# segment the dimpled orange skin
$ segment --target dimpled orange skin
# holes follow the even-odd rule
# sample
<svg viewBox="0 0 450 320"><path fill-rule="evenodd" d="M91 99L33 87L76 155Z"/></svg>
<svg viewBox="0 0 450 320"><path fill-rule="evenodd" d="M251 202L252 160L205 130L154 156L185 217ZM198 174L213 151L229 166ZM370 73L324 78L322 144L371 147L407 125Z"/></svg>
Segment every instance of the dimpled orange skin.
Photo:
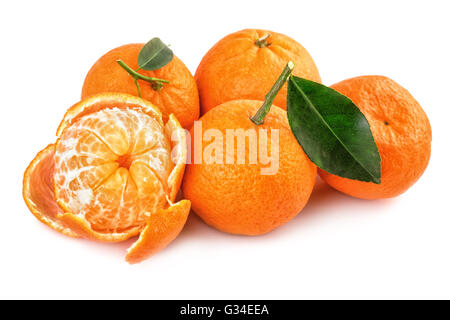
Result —
<svg viewBox="0 0 450 320"><path fill-rule="evenodd" d="M319 169L319 173L322 179L332 187L337 190L357 198L368 199L391 198L399 195L407 190L421 177L427 166L430 159L432 134L430 124L426 114L419 104L407 90L389 78L382 76L362 76L339 82L331 87L350 98L359 108L366 117L369 123L381 157L381 184L377 184L347 179L336 176Z"/></svg>
<svg viewBox="0 0 450 320"><path fill-rule="evenodd" d="M146 99L156 105L163 112L163 120L167 121L169 115L173 113L180 123L185 128L191 128L193 121L198 119L200 110L198 92L194 78L188 69L180 59L174 56L172 61L168 64L160 69L154 71L140 70L137 72L143 75L168 80L170 84L164 84L163 88L159 91L152 89L151 84L142 80L138 80L140 85L142 98ZM138 91L133 79L122 67L118 65L117 60L121 59L130 67L135 70L138 68L137 59L143 44L127 44L114 49L110 51L100 58L91 68L86 76L82 90L81 98L84 99L95 94L106 92L114 92L127 93L138 97Z"/></svg>
<svg viewBox="0 0 450 320"><path fill-rule="evenodd" d="M214 107L227 101L242 99L262 100L269 91L288 61L292 61L296 66L291 74L317 82L322 82L318 70L312 58L303 46L294 40L282 34L266 30L246 29L226 36L213 46L203 58L197 69L195 76L200 94L201 114L205 113ZM287 87L286 83L274 99L274 104L286 110L286 101ZM256 45L255 41L262 37L269 32L270 36L267 40L268 46L261 48Z"/></svg>
<svg viewBox="0 0 450 320"><path fill-rule="evenodd" d="M184 196L191 201L193 210L197 214L208 224L222 231L235 234L248 235L258 235L266 233L286 223L298 214L306 204L314 186L316 175L316 167L307 157L293 135L290 130L285 111L275 106L271 108L262 125L257 126L249 119L258 109L262 105L262 101L242 100L237 100L228 102L216 107L200 118L203 133L209 129L216 129L221 131L225 138L226 129L267 129L270 142L270 129L279 129L279 168L275 175L261 175L261 168L269 166L262 164L249 164L249 144L247 139L245 164L205 164L205 157L202 164L187 164L182 186ZM191 150L194 150L195 133L192 127L191 132ZM203 151L208 146L210 142L203 142ZM226 150L224 137L224 155Z"/></svg>

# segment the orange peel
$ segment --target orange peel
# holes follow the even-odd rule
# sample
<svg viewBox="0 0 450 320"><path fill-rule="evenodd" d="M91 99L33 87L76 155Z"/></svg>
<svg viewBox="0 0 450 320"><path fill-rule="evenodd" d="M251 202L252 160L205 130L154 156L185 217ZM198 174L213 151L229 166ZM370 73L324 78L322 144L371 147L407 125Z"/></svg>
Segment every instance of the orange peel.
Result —
<svg viewBox="0 0 450 320"><path fill-rule="evenodd" d="M57 131L57 141L40 151L25 171L23 185L23 196L31 212L42 222L65 235L115 243L140 234L136 243L130 249L126 259L131 263L139 262L163 248L175 238L183 228L190 209L190 201L184 200L174 204L183 177L187 154L186 132L172 114L164 124L160 110L148 101L126 94L108 93L93 96L74 105L66 113Z"/></svg>
<svg viewBox="0 0 450 320"><path fill-rule="evenodd" d="M57 204L54 195L53 188L54 154L54 144L50 144L39 152L27 168L24 175L23 186L23 197L27 206L33 215L39 220L50 227L66 235L73 237L78 237L78 234L68 227L58 218L58 214L63 213L63 211Z"/></svg>
<svg viewBox="0 0 450 320"><path fill-rule="evenodd" d="M191 205L189 200L181 200L181 201L169 207L168 209L159 211L153 215L150 216L145 227L137 241L129 248L125 259L130 263L137 263L147 258L165 247L177 237L185 223L189 214Z"/></svg>

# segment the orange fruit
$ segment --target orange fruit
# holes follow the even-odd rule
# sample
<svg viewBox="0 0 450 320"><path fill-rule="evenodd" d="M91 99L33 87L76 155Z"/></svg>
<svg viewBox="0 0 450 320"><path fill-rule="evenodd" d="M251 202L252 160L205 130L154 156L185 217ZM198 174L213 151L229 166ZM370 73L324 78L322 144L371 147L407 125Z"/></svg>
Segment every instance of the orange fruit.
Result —
<svg viewBox="0 0 450 320"><path fill-rule="evenodd" d="M182 187L184 196L191 201L193 210L197 214L208 224L224 232L247 235L257 235L266 233L280 226L290 220L300 212L306 204L312 191L316 176L316 167L307 157L291 132L285 111L280 108L272 106L262 125L257 126L250 119L262 105L263 101L247 100L234 100L220 105L203 115L198 122L202 124L202 132L219 134L226 138L227 131L236 129L255 133L256 143L251 147L250 138L246 138L245 148L241 146L241 154L239 158L238 140L223 143L223 148L218 148L209 156L208 150L214 142L198 144L202 137L196 129L197 123L191 130L191 148L194 162L187 165ZM263 149L274 158L278 155L277 169L269 174L262 174L263 170L271 165L260 156ZM230 161L215 161L217 154L230 157ZM201 162L195 159L200 150L203 157ZM279 147L278 152L271 150L275 143ZM258 155L258 161L251 162L251 157ZM266 131L267 139L264 139L261 129ZM278 140L273 139L278 134Z"/></svg>
<svg viewBox="0 0 450 320"><path fill-rule="evenodd" d="M318 70L312 58L302 45L285 35L266 30L252 29L246 29L226 36L213 46L202 59L195 74L200 96L201 113L203 114L218 105L228 101L241 99L264 100L265 95L270 89L288 61L292 61L296 66L291 74L318 82L322 82ZM286 103L287 85L285 84L274 100L274 104L286 110Z"/></svg>
<svg viewBox="0 0 450 320"><path fill-rule="evenodd" d="M404 192L409 188L421 177L427 166L430 159L432 134L430 124L426 114L419 104L407 90L389 78L381 76L362 76L339 82L331 87L350 98L359 108L368 120L372 133L381 157L381 184L377 184L352 180L336 176L319 169L320 176L332 187L346 194L363 199L373 199L394 197Z"/></svg>
<svg viewBox="0 0 450 320"><path fill-rule="evenodd" d="M126 94L111 93L93 96L78 103L68 110L58 129L56 143L48 146L37 155L25 172L23 186L23 195L26 203L33 214L41 221L58 231L70 236L79 236L94 240L115 242L124 240L142 233L143 237L129 251L127 259L131 263L138 262L162 248L175 238L184 225L190 208L188 200L173 205L181 183L186 159L186 133L172 114L165 124L160 110L145 100Z"/></svg>
<svg viewBox="0 0 450 320"><path fill-rule="evenodd" d="M174 114L183 127L188 128L192 126L193 121L197 120L199 116L199 100L197 88L194 78L188 69L178 57L174 56L172 61L165 66L155 71L139 70L138 72L145 76L159 78L170 81L170 84L164 84L160 90L153 89L151 84L142 80L138 80L141 90L141 97L156 105L162 112L164 121L167 121L170 114ZM140 51L144 44L129 44L121 46L110 51L101 57L91 68L86 76L82 90L81 98L84 99L93 95L105 92L114 92L127 93L138 97L138 91L133 79L117 62L120 58L130 67L135 70L138 68L137 59Z"/></svg>

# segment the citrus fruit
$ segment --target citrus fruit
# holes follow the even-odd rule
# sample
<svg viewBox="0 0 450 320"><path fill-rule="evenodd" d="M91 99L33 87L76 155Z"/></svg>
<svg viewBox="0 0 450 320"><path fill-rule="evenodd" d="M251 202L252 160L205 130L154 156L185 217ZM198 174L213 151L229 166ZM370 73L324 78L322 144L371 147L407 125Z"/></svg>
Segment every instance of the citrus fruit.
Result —
<svg viewBox="0 0 450 320"><path fill-rule="evenodd" d="M426 169L430 158L432 134L430 124L426 114L419 104L407 90L389 78L382 76L362 76L339 82L331 87L350 98L359 108L368 120L375 141L381 157L381 184L357 181L336 176L319 169L320 176L332 187L344 193L358 198L369 199L387 198L394 197L404 192L418 180Z"/></svg>
<svg viewBox="0 0 450 320"><path fill-rule="evenodd" d="M170 81L168 84L164 84L162 88L158 89L154 89L150 83L142 80L138 80L141 90L141 97L155 104L161 111L163 115L163 120L167 121L170 114L174 114L183 127L189 128L192 124L199 116L199 100L197 88L195 81L191 73L180 59L174 56L171 62L159 69L154 71L150 71L141 69L139 73L145 76L159 78ZM106 92L115 92L126 93L137 96L139 95L138 90L133 79L117 62L120 58L131 68L135 70L138 69L137 57L144 44L129 44L121 46L110 51L101 57L90 69L85 79L81 96L84 99L95 94Z"/></svg>
<svg viewBox="0 0 450 320"><path fill-rule="evenodd" d="M201 114L205 113L214 107L227 101L240 99L263 100L265 96L289 60L296 64L292 74L317 82L322 82L318 70L313 60L304 47L294 40L282 34L264 30L246 29L226 36L213 46L202 59L195 74L200 96ZM287 88L285 84L274 100L274 104L286 110L286 98Z"/></svg>
<svg viewBox="0 0 450 320"><path fill-rule="evenodd" d="M263 101L247 100L235 100L221 104L202 116L190 131L191 141L191 152L194 156L193 163L187 165L182 187L184 196L191 201L193 210L197 214L208 224L225 232L247 235L257 235L266 233L282 225L298 214L306 204L312 191L316 176L316 167L307 157L290 130L286 113L283 109L272 106L262 125L255 125L250 118L262 105ZM238 137L231 142L224 139L223 147L209 153L211 143L198 143L202 138L196 130L200 123L205 136L209 134L226 137L230 130L239 130L250 133L244 145L239 152ZM262 173L271 165L260 154L265 150L274 158L278 157L275 171ZM222 162L214 160L218 153L231 158ZM251 148L250 136L253 131L256 140ZM202 161L195 161L199 151L202 155ZM258 154L257 162L250 160ZM264 132L268 135L264 139ZM277 135L279 140L273 139Z"/></svg>
<svg viewBox="0 0 450 320"><path fill-rule="evenodd" d="M32 213L40 220L58 231L70 236L79 236L94 240L115 242L124 240L144 232L138 243L130 248L127 259L131 263L140 261L167 245L182 230L191 205L187 200L174 204L183 175L186 158L186 134L174 116L170 114L168 122L164 123L161 112L150 103L142 99L126 94L111 93L93 96L75 105L68 110L58 129L56 143L48 146L37 155L25 172L23 187L23 196Z"/></svg>

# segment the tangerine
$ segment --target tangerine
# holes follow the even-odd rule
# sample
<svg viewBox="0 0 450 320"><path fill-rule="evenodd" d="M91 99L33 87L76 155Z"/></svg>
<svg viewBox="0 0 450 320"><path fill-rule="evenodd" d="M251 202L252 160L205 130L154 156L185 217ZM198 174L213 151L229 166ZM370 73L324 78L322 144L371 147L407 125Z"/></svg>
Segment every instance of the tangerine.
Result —
<svg viewBox="0 0 450 320"><path fill-rule="evenodd" d="M139 73L148 77L161 78L170 82L159 88L153 88L151 84L142 80L138 80L141 90L141 97L155 104L162 112L163 120L167 121L170 114L174 114L183 127L190 128L193 122L199 118L199 99L196 83L191 73L181 60L174 55L172 61L160 69L152 71L139 69ZM131 68L135 70L138 69L137 58L144 44L128 44L113 49L98 59L89 71L85 79L82 90L81 98L84 99L93 95L105 92L116 92L125 93L138 96L139 93L133 79L117 62L117 60L122 60Z"/></svg>
<svg viewBox="0 0 450 320"><path fill-rule="evenodd" d="M306 204L312 191L316 177L316 166L309 160L291 132L287 118L286 111L273 105L261 125L257 125L250 119L262 105L263 101L249 100L234 100L222 104L206 113L198 121L206 135L208 131L224 138L232 130L241 130L250 134L240 152L238 143L228 141L214 152L208 153L212 143L207 145L199 144L202 138L194 125L190 132L191 140L191 154L202 153L204 159L187 165L182 187L184 196L191 201L193 210L198 215L208 224L224 232L246 235L258 235L266 233L286 223L298 214ZM270 150L270 157L278 156L277 168L271 172L262 172L270 165L260 156L264 149ZM231 160L216 161L218 153ZM251 162L251 158L257 155L257 161ZM251 135L256 139L252 147ZM272 138L278 136L278 141Z"/></svg>
<svg viewBox="0 0 450 320"><path fill-rule="evenodd" d="M292 74L317 82L322 82L318 70L311 56L302 45L285 35L271 31L255 29L246 29L228 35L215 44L204 56L196 71L195 76L199 90L201 109L201 113L203 114L218 105L228 101L241 99L264 100L265 96L289 60L296 64ZM284 85L279 94L275 97L274 104L286 110L286 103L287 85Z"/></svg>
<svg viewBox="0 0 450 320"><path fill-rule="evenodd" d="M181 230L189 213L190 203L186 201L174 204L183 174L186 158L186 135L184 130L172 114L165 124L160 110L147 101L130 95L116 93L95 95L75 105L69 109L58 129L56 143L48 146L36 156L24 174L23 194L26 204L37 218L51 227L69 236L78 236L101 241L121 241L144 232L143 237L138 240L139 245L131 246L126 260L132 263L138 262L166 246Z"/></svg>
<svg viewBox="0 0 450 320"><path fill-rule="evenodd" d="M409 188L421 177L427 166L430 158L432 134L430 123L425 112L419 104L407 90L389 78L382 76L363 76L345 80L335 84L331 87L350 98L367 118L381 157L381 183L379 184L348 179L331 174L319 169L319 174L323 180L335 189L351 196L364 199L373 199L394 197L404 192Z"/></svg>

